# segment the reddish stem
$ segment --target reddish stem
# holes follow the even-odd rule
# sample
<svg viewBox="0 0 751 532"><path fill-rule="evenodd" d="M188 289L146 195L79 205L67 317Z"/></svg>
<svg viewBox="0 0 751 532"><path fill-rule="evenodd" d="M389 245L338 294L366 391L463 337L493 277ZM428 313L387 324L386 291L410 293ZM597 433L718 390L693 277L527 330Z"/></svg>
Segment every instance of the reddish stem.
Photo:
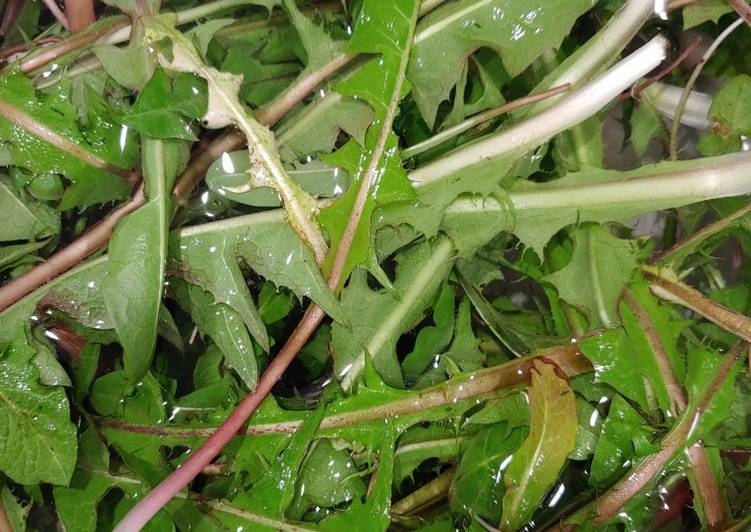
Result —
<svg viewBox="0 0 751 532"><path fill-rule="evenodd" d="M96 22L96 17L94 9L93 0L65 0L66 14L70 27L70 31L75 33L83 30Z"/></svg>
<svg viewBox="0 0 751 532"><path fill-rule="evenodd" d="M0 50L0 59L6 59L18 53L24 52L28 50L28 43L20 43ZM40 46L61 42L63 39L58 35L40 38L33 41L33 45Z"/></svg>
<svg viewBox="0 0 751 532"><path fill-rule="evenodd" d="M113 18L112 24L99 30L77 35L56 44L43 49L29 57L21 60L20 69L23 73L30 73L44 66L66 54L84 47L107 35L130 25L130 20L126 17Z"/></svg>
<svg viewBox="0 0 751 532"><path fill-rule="evenodd" d="M745 0L727 0L730 5L736 12L739 15L744 19L749 26L751 26L751 8Z"/></svg>
<svg viewBox="0 0 751 532"><path fill-rule="evenodd" d="M114 210L105 218L93 226L74 242L60 250L25 274L4 285L0 291L0 312L38 287L44 284L61 273L70 269L87 257L99 250L107 244L118 221L144 204L143 190L141 186L129 202Z"/></svg>

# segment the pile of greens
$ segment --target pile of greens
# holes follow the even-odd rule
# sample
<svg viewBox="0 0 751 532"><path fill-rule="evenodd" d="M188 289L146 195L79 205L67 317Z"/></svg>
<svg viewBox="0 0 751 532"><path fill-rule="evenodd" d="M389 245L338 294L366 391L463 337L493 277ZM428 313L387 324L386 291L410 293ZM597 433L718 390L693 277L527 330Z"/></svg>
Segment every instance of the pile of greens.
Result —
<svg viewBox="0 0 751 532"><path fill-rule="evenodd" d="M0 530L378 530L748 530L751 526L751 317L751 153L747 152L751 127L751 8L742 0L333 0L133 0L3 1L0 97Z"/></svg>

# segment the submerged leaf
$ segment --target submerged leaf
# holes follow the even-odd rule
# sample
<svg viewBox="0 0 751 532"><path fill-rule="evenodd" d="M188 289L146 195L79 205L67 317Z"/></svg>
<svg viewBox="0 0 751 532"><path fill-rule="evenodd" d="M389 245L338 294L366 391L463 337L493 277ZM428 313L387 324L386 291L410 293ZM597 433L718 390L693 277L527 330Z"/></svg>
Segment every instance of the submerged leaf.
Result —
<svg viewBox="0 0 751 532"><path fill-rule="evenodd" d="M111 151L119 148L115 146L95 146L87 141L76 122L76 111L67 99L38 95L30 79L17 71L0 77L0 106L3 110L0 119L0 140L7 142L13 147L13 163L37 174L52 173L61 174L73 183L66 191L60 205L61 211L80 206L84 207L94 204L124 198L130 187L124 179L128 172L111 164Z"/></svg>

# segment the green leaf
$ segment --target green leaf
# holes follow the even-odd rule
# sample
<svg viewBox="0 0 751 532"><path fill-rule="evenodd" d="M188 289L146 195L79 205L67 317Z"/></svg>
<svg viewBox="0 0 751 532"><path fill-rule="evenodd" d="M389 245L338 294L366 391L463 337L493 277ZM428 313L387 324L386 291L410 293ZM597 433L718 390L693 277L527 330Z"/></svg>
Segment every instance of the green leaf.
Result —
<svg viewBox="0 0 751 532"><path fill-rule="evenodd" d="M168 225L171 208L171 190L175 177L181 166L179 160L182 147L177 143L167 144L163 141L144 138L143 147L143 159L145 186L148 203L119 223L109 245L108 275L102 283L102 290L107 309L124 349L124 367L134 381L139 380L148 370L155 347L167 256Z"/></svg>
<svg viewBox="0 0 751 532"><path fill-rule="evenodd" d="M32 201L23 201L0 179L0 210L3 214L3 223L0 227L0 242L43 239L50 236L59 231L59 218L45 206Z"/></svg>
<svg viewBox="0 0 751 532"><path fill-rule="evenodd" d="M282 158L286 161L299 160L307 156L317 155L321 153L331 153L342 131L364 146L366 131L373 122L375 117L373 109L366 101L346 96L336 91L329 91L325 96L305 107L285 121L276 129L276 133Z"/></svg>
<svg viewBox="0 0 751 532"><path fill-rule="evenodd" d="M256 357L251 339L240 315L231 307L223 303L214 303L212 296L198 286L189 284L179 279L172 279L172 284L177 301L184 310L189 313L199 330L204 334L210 336L221 350L229 366L233 368L251 390L255 388L258 375Z"/></svg>
<svg viewBox="0 0 751 532"><path fill-rule="evenodd" d="M54 487L55 506L66 529L84 532L94 532L97 527L97 505L101 500L115 485L113 481L105 477L79 472L74 477L71 487Z"/></svg>
<svg viewBox="0 0 751 532"><path fill-rule="evenodd" d="M349 53L380 53L380 59L368 62L352 76L336 84L336 90L344 95L365 100L372 106L376 121L366 134L364 146L351 141L333 155L324 159L346 169L352 177L351 185L341 198L332 206L322 211L319 218L331 237L332 243L325 267L330 270L346 232L351 231L354 235L341 276L340 285L347 279L354 266L367 263L371 255L370 224L372 213L378 204L408 199L414 196L399 156L398 139L391 129L400 98L404 96L407 64L409 60L414 29L417 18L418 2L412 0L394 3L366 0L359 14L354 34L347 48ZM361 215L356 226L348 227L352 213L361 210ZM363 190L367 190L364 205L357 205Z"/></svg>
<svg viewBox="0 0 751 532"><path fill-rule="evenodd" d="M447 98L459 79L469 54L482 47L489 47L498 52L509 75L515 77L547 49L558 47L578 17L592 7L591 0L549 0L543 5L532 5L512 0L462 0L440 7L422 19L416 30L414 48L409 65L408 76L413 85L413 96L426 123L432 129L439 104Z"/></svg>
<svg viewBox="0 0 751 532"><path fill-rule="evenodd" d="M92 51L110 76L119 84L129 89L138 90L142 89L152 77L157 65L157 61L153 50L144 40L144 25L137 18L131 29L130 42L124 47L106 44L92 46Z"/></svg>
<svg viewBox="0 0 751 532"><path fill-rule="evenodd" d="M35 350L30 346L21 329L13 342L4 351L0 359L0 401L3 405L0 421L0 431L7 436L0 440L0 469L14 481L23 484L47 483L64 485L68 483L75 467L77 446L76 429L70 420L68 399L62 387L47 387L38 383L39 373L31 362L36 355Z"/></svg>
<svg viewBox="0 0 751 532"><path fill-rule="evenodd" d="M621 292L630 279L637 264L638 244L634 241L616 238L604 227L592 223L573 228L569 234L574 246L571 261L559 271L545 277L544 280L553 284L563 299L580 308L587 314L592 328L599 326L611 327L618 322L617 311L617 302Z"/></svg>
<svg viewBox="0 0 751 532"><path fill-rule="evenodd" d="M324 408L319 408L306 418L299 429L294 433L285 449L279 454L266 476L246 493L234 499L233 503L270 517L281 518L295 496L295 487L297 482L305 478L304 473L300 478L298 473L304 465L303 460L310 445L311 441L323 418Z"/></svg>
<svg viewBox="0 0 751 532"><path fill-rule="evenodd" d="M686 6L682 10L683 16L684 30L690 29L707 21L711 21L717 23L720 17L733 11L726 0L698 0Z"/></svg>
<svg viewBox="0 0 751 532"><path fill-rule="evenodd" d="M677 349L678 337L689 322L672 319L669 309L659 304L650 293L645 282L641 280L635 284L631 301L623 301L620 306L620 315L623 321L623 329L615 329L580 340L580 350L593 362L597 382L605 382L636 403L646 412L653 412L655 406L659 406L667 415L677 416L679 410L674 404L677 399L674 395L684 393L677 385L684 373L684 363ZM657 405L651 404L656 399Z"/></svg>
<svg viewBox="0 0 751 532"><path fill-rule="evenodd" d="M66 191L59 207L63 211L78 206L82 207L123 198L128 194L129 186L125 179L125 170L114 167L110 160L110 152L115 146L93 145L86 140L76 121L76 110L67 99L37 93L30 79L17 71L0 77L0 103L5 109L0 120L0 140L12 144L15 165L25 168L36 174L52 173L61 174L73 183Z"/></svg>
<svg viewBox="0 0 751 532"><path fill-rule="evenodd" d="M396 344L400 335L408 331L423 315L423 311L431 306L434 297L452 266L453 245L448 238L442 238L433 243L423 241L397 257L397 268L393 291L384 289L373 291L367 285L366 272L362 269L356 270L342 294L341 301L345 311L351 318L351 327L337 323L332 326L332 343L335 371L345 389L350 389L365 367L366 354L384 381L392 386L403 387L401 370L396 357Z"/></svg>
<svg viewBox="0 0 751 532"><path fill-rule="evenodd" d="M332 61L343 49L342 43L333 41L321 26L317 25L300 12L294 0L282 0L283 5L289 16L291 22L297 32L304 49L306 57L302 58L307 66L301 74L300 78Z"/></svg>
<svg viewBox="0 0 751 532"><path fill-rule="evenodd" d="M282 204L278 195L273 189L266 187L260 187L241 192L236 192L237 188L247 181L247 175L251 170L246 151L236 151L229 153L225 153L211 165L207 171L206 178L207 185L211 191L230 200L247 205L259 207L277 207ZM316 161L312 161L306 164L298 164L298 169L289 171L290 177L312 196L326 198L335 197L348 188L349 175L341 169Z"/></svg>
<svg viewBox="0 0 751 532"><path fill-rule="evenodd" d="M206 113L207 105L205 83L190 74L179 73L171 83L163 69L159 68L141 92L135 104L121 118L122 123L145 135L152 137L165 139L170 138L189 140L197 140L194 132L186 118L199 119Z"/></svg>
<svg viewBox="0 0 751 532"><path fill-rule="evenodd" d="M613 399L599 439L596 446L589 476L589 485L597 489L603 490L613 484L627 469L627 464L634 458L637 449L642 448L649 444L653 431L648 425L645 419L623 399L620 395L616 395Z"/></svg>
<svg viewBox="0 0 751 532"><path fill-rule="evenodd" d="M434 325L421 328L416 337L414 349L405 358L402 362L402 369L406 378L411 381L424 371L428 366L449 344L452 337L454 325L454 302L455 296L453 286L447 282L443 285L433 308L433 319Z"/></svg>
<svg viewBox="0 0 751 532"><path fill-rule="evenodd" d="M535 359L534 368L531 372L531 385L528 390L531 418L529 435L514 456L508 466L505 478L506 492L503 498L503 511L501 529L514 531L529 521L537 507L556 480L575 444L577 425L575 398L566 380L559 377L554 366Z"/></svg>
<svg viewBox="0 0 751 532"><path fill-rule="evenodd" d="M524 441L527 430L516 428L509 433L504 425L498 424L484 429L476 435L462 456L453 479L449 494L451 507L454 511L479 515L494 522L499 522L501 514L501 505L505 490L505 474L512 458Z"/></svg>
<svg viewBox="0 0 751 532"><path fill-rule="evenodd" d="M218 258L217 250L223 249L239 258L255 272L278 286L287 287L300 297L308 297L319 305L335 320L347 323L347 318L335 296L327 287L312 254L286 222L280 209L225 220L184 229L174 232L170 241L170 271L216 296L224 292L232 273L222 266L224 260ZM239 308L235 308L238 313L242 314Z"/></svg>
<svg viewBox="0 0 751 532"><path fill-rule="evenodd" d="M636 105L631 116L630 124L631 128L630 140L638 158L643 157L652 139L665 131L665 127L659 112L648 101L644 100Z"/></svg>
<svg viewBox="0 0 751 532"><path fill-rule="evenodd" d="M742 74L733 78L726 84L721 89L714 98L708 114L709 120L715 122L715 126L699 141L698 148L701 153L708 156L719 155L739 151L741 147L740 135L746 136L751 134L751 105L746 101L751 94L751 76Z"/></svg>
<svg viewBox="0 0 751 532"><path fill-rule="evenodd" d="M301 467L297 477L295 498L287 512L288 517L294 520L301 520L307 511L315 507L320 508L333 508L365 495L367 488L363 480L357 475L358 471L354 462L346 450L335 448L328 439L317 439L312 445Z"/></svg>
<svg viewBox="0 0 751 532"><path fill-rule="evenodd" d="M208 87L208 110L202 121L203 126L210 129L218 129L234 124L247 139L249 159L254 171L248 177L245 188L249 189L260 186L271 187L280 194L287 213L288 222L299 236L314 253L317 262L322 264L328 248L315 218L318 209L313 199L290 178L282 164L272 132L250 115L241 102L238 95L242 80L238 76L218 70L204 63L191 40L176 29L174 16L164 15L142 19L147 29L145 43L152 46L166 39L172 43L172 58L168 59L164 54L159 54L160 61L164 67L175 71L193 73L206 80Z"/></svg>
<svg viewBox="0 0 751 532"><path fill-rule="evenodd" d="M474 434L459 434L455 427L445 423L433 423L426 427L422 426L414 426L405 431L399 439L395 454L393 480L395 488L399 488L405 478L412 477L415 470L426 461L437 462L441 464L452 463L458 459L473 440Z"/></svg>

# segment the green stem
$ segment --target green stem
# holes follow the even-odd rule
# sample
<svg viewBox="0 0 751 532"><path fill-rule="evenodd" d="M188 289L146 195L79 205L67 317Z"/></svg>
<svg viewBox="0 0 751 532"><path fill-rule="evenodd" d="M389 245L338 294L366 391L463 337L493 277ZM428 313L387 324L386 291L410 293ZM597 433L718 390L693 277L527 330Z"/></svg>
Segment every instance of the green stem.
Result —
<svg viewBox="0 0 751 532"><path fill-rule="evenodd" d="M510 393L517 386L526 382L534 359L541 357L551 360L570 377L591 371L591 364L574 346L565 345L538 351L534 354L470 374L462 378L455 378L421 391L399 393L399 397L376 405L326 415L320 425L320 430L334 430L381 420L387 417L401 418L454 404L474 404L482 398L488 399ZM97 422L99 426L122 431L169 438L206 438L215 431L217 427L198 427L167 425L145 425L128 423L100 417ZM300 418L278 422L257 423L252 420L249 425L237 434L257 437L279 434L291 434L299 428L304 419Z"/></svg>
<svg viewBox="0 0 751 532"><path fill-rule="evenodd" d="M686 307L733 334L746 341L751 343L751 319L711 300L698 291L678 281L669 279L652 268L646 268L642 271L649 282L653 293L664 300Z"/></svg>
<svg viewBox="0 0 751 532"><path fill-rule="evenodd" d="M416 512L441 500L448 496L448 492L457 469L453 466L423 486L408 495L391 506L391 513L398 515L405 515Z"/></svg>
<svg viewBox="0 0 751 532"><path fill-rule="evenodd" d="M694 85L704 66L708 61L723 41L736 29L743 23L743 18L739 18L722 32L711 44L693 70L683 90L681 97L675 110L675 116L671 124L669 148L672 161L678 160L678 152L677 148L678 136L678 129L683 112Z"/></svg>
<svg viewBox="0 0 751 532"><path fill-rule="evenodd" d="M468 130L476 127L506 113L510 112L515 109L549 98L567 91L571 88L569 83L543 92L523 97L477 114L452 127L445 130L419 143L402 150L401 155L403 159L408 159L426 151Z"/></svg>
<svg viewBox="0 0 751 532"><path fill-rule="evenodd" d="M653 262L659 264L665 264L671 262L679 262L685 255L698 247L705 240L719 233L732 227L751 212L751 202L749 204L726 216L707 225L671 247L655 258Z"/></svg>
<svg viewBox="0 0 751 532"><path fill-rule="evenodd" d="M473 143L462 149L451 153L411 172L410 177L415 187L444 182L457 173L474 165L484 164L504 158L511 160L518 158L555 135L583 121L598 112L621 93L659 64L666 57L668 44L664 37L658 36L598 78L564 97L553 106L505 130Z"/></svg>

